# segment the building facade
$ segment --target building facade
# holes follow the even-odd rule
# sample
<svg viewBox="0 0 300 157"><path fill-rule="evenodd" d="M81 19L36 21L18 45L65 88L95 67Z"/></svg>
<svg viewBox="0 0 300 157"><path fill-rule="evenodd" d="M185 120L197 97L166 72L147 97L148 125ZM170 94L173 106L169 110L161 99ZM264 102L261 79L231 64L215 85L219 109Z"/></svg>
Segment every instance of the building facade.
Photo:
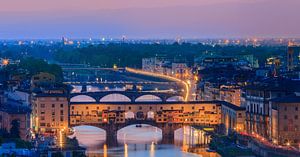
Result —
<svg viewBox="0 0 300 157"><path fill-rule="evenodd" d="M269 103L271 99L285 96L291 94L299 88L299 81L287 80L284 79L280 80L269 80L265 82L260 82L262 83L247 86L244 90L245 94L244 96L246 109L246 124L247 132L251 134L256 134L266 138L270 137L271 133L271 128L270 124L271 118L270 116L272 108Z"/></svg>
<svg viewBox="0 0 300 157"><path fill-rule="evenodd" d="M59 132L60 131L67 131L69 125L68 120L69 113L68 98L66 94L62 92L58 93L53 93L49 92L47 93L33 93L32 100L32 127L35 132L45 134L43 133L55 134Z"/></svg>
<svg viewBox="0 0 300 157"><path fill-rule="evenodd" d="M272 106L271 118L273 119L270 122L271 129L271 133L270 140L271 138L274 143L281 145L283 145L299 147L300 143L300 93L296 93L285 97L272 99L269 104Z"/></svg>
<svg viewBox="0 0 300 157"><path fill-rule="evenodd" d="M233 104L237 106L241 106L241 88L239 86L229 85L221 85L220 88L220 96L219 100L228 102Z"/></svg>
<svg viewBox="0 0 300 157"><path fill-rule="evenodd" d="M129 103L131 102L123 103L89 103L75 102L70 104L70 125L73 126L85 124L93 124L95 125L103 123L107 123L110 119L110 117L115 117L119 119L119 121L114 121L115 123L119 122L123 122L128 119L147 120L151 119L156 121L158 123L164 123L168 122L177 123L190 123L210 125L216 125L221 123L221 107L220 102L141 102ZM106 114L109 113L117 115L115 116L110 116Z"/></svg>
<svg viewBox="0 0 300 157"><path fill-rule="evenodd" d="M245 124L246 112L245 114L246 109L242 107L240 107L230 103L223 103L221 108L222 112L221 116L222 124L224 125L225 129L225 134L228 134L234 132L244 132L246 128L245 126L246 122Z"/></svg>

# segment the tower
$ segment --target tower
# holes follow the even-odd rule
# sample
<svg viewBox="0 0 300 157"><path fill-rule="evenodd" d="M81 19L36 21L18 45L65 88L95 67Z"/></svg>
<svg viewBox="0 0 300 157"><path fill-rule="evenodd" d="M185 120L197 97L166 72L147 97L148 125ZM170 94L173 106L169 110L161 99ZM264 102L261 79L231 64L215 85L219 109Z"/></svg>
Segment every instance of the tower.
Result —
<svg viewBox="0 0 300 157"><path fill-rule="evenodd" d="M287 70L289 71L293 71L296 66L298 65L299 61L299 56L300 48L299 46L294 44L294 43L289 42L288 46L287 55Z"/></svg>

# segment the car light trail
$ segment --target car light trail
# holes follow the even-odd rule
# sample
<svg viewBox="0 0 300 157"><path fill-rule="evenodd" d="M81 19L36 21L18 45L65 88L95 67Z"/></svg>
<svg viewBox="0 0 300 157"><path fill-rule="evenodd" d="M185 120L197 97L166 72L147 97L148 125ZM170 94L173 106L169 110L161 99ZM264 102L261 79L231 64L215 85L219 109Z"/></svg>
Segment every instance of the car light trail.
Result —
<svg viewBox="0 0 300 157"><path fill-rule="evenodd" d="M125 70L132 73L140 74L144 75L157 77L173 81L181 83L185 88L185 94L186 92L184 99L184 101L188 101L189 97L189 91L190 91L188 83L184 81L174 77L166 75L154 73L153 72L149 72L141 70L131 68L127 67L126 66Z"/></svg>

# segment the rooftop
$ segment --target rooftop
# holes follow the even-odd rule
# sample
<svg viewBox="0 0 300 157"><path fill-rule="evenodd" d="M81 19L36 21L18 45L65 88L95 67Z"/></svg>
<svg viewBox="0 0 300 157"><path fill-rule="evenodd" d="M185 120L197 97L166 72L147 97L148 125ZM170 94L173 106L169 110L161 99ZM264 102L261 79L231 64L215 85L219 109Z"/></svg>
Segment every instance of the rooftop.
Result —
<svg viewBox="0 0 300 157"><path fill-rule="evenodd" d="M222 105L223 105L236 111L242 111L246 109L244 107L240 107L225 101L222 101Z"/></svg>
<svg viewBox="0 0 300 157"><path fill-rule="evenodd" d="M31 109L30 108L26 106L16 105L6 104L2 104L0 107L0 111L1 111L11 114L23 114L30 113L31 111Z"/></svg>
<svg viewBox="0 0 300 157"><path fill-rule="evenodd" d="M246 86L245 89L252 90L272 91L291 91L291 92L295 91L299 91L300 89L300 80L281 79L280 79L269 79L260 83Z"/></svg>
<svg viewBox="0 0 300 157"><path fill-rule="evenodd" d="M300 97L299 93L296 93L286 96L278 98L275 98L270 100L271 102L280 103L299 103L300 101Z"/></svg>

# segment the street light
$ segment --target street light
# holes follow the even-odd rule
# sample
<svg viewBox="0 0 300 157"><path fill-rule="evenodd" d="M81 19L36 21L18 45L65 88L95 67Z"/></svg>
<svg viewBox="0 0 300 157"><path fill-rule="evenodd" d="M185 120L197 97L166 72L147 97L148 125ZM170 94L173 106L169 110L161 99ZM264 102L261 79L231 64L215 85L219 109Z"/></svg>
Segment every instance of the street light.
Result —
<svg viewBox="0 0 300 157"><path fill-rule="evenodd" d="M2 62L3 65L5 66L9 64L9 60L7 59L3 59Z"/></svg>

